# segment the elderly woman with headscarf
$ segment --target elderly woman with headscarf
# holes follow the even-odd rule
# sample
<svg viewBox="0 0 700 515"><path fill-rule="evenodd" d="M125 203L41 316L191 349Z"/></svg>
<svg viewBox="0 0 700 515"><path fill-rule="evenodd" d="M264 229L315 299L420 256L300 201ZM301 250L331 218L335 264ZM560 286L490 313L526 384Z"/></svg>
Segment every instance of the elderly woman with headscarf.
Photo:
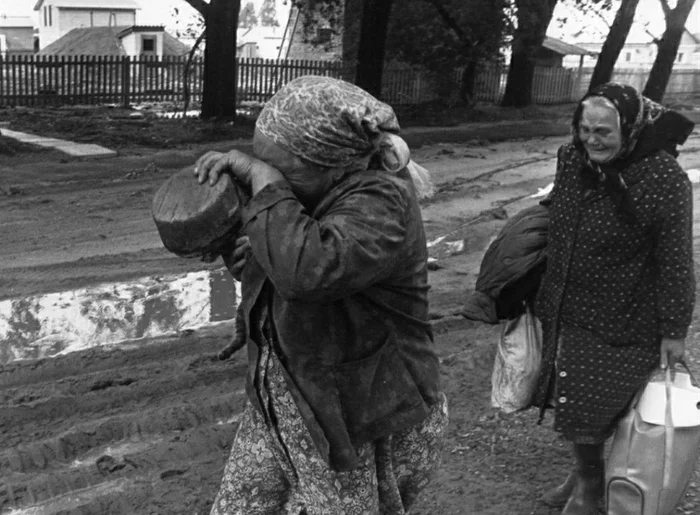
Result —
<svg viewBox="0 0 700 515"><path fill-rule="evenodd" d="M228 172L249 189L252 197L241 213L251 249L242 273L242 310L249 361L246 390L248 398L212 514L258 514L303 513L310 515L366 513L404 514L437 468L448 419L446 401L439 385L438 363L428 317L427 248L416 191L409 170L406 144L395 135L400 130L392 109L357 87L336 79L306 76L288 83L266 104L257 121L254 136L254 157L238 152L208 153L198 160L195 172L201 181L216 181L221 172Z"/></svg>
<svg viewBox="0 0 700 515"><path fill-rule="evenodd" d="M561 485L542 496L542 501L551 506L564 506L564 515L594 515L604 490L604 445L634 397L656 368L671 366L683 358L695 297L692 226L692 185L676 159L676 145L682 144L693 129L692 121L643 97L631 86L609 83L592 90L580 103L573 117L573 142L560 148L553 191L550 196L547 268L536 301L536 312L544 324L543 367L535 402L540 408L555 407L554 428L572 443L577 466Z"/></svg>

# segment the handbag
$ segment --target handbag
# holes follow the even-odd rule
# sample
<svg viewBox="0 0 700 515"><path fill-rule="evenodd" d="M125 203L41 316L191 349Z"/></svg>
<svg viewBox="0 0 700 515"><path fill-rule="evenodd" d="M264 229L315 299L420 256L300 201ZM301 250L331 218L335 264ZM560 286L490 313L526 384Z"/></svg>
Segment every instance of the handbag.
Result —
<svg viewBox="0 0 700 515"><path fill-rule="evenodd" d="M689 375L677 372L672 382L670 367L666 369L664 382L650 381L635 401L632 408L621 420L615 432L609 457L606 464L606 495L607 515L671 515L683 497L694 470L700 446L700 389L691 387L690 377L698 384L686 364L682 363Z"/></svg>
<svg viewBox="0 0 700 515"><path fill-rule="evenodd" d="M491 405L509 413L529 407L537 386L542 360L542 331L540 322L527 304L524 312L516 318L508 320L503 324L495 359L491 378L492 382Z"/></svg>

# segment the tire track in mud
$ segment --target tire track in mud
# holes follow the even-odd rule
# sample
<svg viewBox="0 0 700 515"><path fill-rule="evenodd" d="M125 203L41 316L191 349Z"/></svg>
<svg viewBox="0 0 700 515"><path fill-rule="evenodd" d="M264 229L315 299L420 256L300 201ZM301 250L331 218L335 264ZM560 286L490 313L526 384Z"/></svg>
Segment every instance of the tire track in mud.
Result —
<svg viewBox="0 0 700 515"><path fill-rule="evenodd" d="M12 363L0 368L0 514L86 514L203 513L212 501L245 401L244 388L245 356L239 355L226 362L217 361L215 354L228 342L230 327L226 326L213 331L191 332L144 346L127 349L92 349L50 359Z"/></svg>

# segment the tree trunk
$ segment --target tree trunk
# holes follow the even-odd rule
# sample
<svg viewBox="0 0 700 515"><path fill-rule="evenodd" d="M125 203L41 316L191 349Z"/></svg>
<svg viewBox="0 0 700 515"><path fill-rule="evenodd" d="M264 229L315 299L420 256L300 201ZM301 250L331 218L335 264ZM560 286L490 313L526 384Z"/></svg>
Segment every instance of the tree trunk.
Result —
<svg viewBox="0 0 700 515"><path fill-rule="evenodd" d="M342 57L343 69L342 78L347 81L355 83L356 79L358 52L358 43L360 39L361 23L361 16L357 16L357 12L362 12L364 0L344 0L344 6L342 44Z"/></svg>
<svg viewBox="0 0 700 515"><path fill-rule="evenodd" d="M670 9L666 0L661 0L664 9L666 21L666 28L663 35L658 43L658 51L642 95L661 103L668 84L688 16L696 0L678 0L675 9Z"/></svg>
<svg viewBox="0 0 700 515"><path fill-rule="evenodd" d="M536 54L544 40L557 0L516 0L518 26L514 34L512 46L512 53L505 93L502 102L503 106L521 107L532 104L532 90L536 60Z"/></svg>
<svg viewBox="0 0 700 515"><path fill-rule="evenodd" d="M616 63L620 53L625 44L626 40L634 19L639 0L622 0L612 25L597 60L589 86L589 91L600 85L610 81Z"/></svg>
<svg viewBox="0 0 700 515"><path fill-rule="evenodd" d="M236 52L236 32L240 7L240 0L211 0L205 16L205 23L207 35L204 56L204 70L201 118L234 119L236 112L236 97L237 75Z"/></svg>
<svg viewBox="0 0 700 515"><path fill-rule="evenodd" d="M357 85L376 97L381 96L382 80L382 75L384 63L386 38L390 14L393 0L364 0L361 20L360 37L357 54L355 81ZM346 16L354 13L346 11Z"/></svg>
<svg viewBox="0 0 700 515"><path fill-rule="evenodd" d="M472 106L473 100L478 67L477 69L478 62L476 58L472 57L469 60L462 73L460 88L460 100L468 106Z"/></svg>

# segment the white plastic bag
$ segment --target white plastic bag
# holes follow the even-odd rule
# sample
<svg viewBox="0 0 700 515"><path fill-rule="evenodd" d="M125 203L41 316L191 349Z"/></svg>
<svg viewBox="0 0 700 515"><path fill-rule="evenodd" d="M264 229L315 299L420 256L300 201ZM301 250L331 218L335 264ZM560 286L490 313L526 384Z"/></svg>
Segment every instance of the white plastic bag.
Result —
<svg viewBox="0 0 700 515"><path fill-rule="evenodd" d="M525 312L517 318L505 322L501 334L494 363L492 374L492 384L491 405L509 413L528 407L535 391L541 368L542 356L542 333L540 321L535 317L530 308L526 307Z"/></svg>

